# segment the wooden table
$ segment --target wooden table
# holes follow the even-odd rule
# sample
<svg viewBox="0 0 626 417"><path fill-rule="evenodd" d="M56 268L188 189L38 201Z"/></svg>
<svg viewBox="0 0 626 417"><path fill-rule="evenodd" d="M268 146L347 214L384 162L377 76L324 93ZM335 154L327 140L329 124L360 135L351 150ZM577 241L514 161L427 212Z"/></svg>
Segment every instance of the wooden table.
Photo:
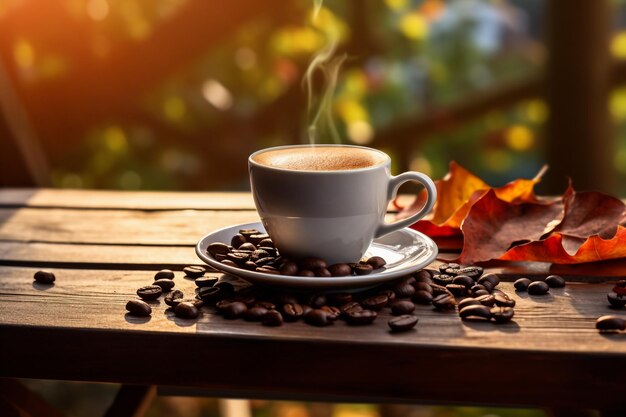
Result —
<svg viewBox="0 0 626 417"><path fill-rule="evenodd" d="M254 398L311 399L331 401L395 402L498 405L552 408L555 415L583 415L581 409L603 410L605 415L624 416L626 407L626 334L600 335L594 327L596 317L611 313L626 316L626 311L609 311L605 296L612 280L626 271L619 263L603 269L578 267L562 270L573 282L540 298L514 292L510 281L518 274L546 274L548 265L515 265L495 269L506 276L500 287L517 300L515 321L504 325L460 321L457 312L443 313L418 305L419 323L415 331L398 334L388 332L386 312L370 327L351 327L340 321L327 328L315 328L300 322L271 328L243 321L227 321L206 308L199 320L173 318L162 303L156 306L150 319L125 316L125 305L138 287L152 283L154 272L165 267L179 272L185 265L199 264L193 246L201 236L219 227L257 220L251 197L245 193L143 193L0 189L0 377L120 382L126 384L156 385L165 390L180 387L200 389L215 396ZM53 287L33 283L33 272L43 268L54 271L58 279ZM189 294L196 286L177 272L176 286Z"/></svg>

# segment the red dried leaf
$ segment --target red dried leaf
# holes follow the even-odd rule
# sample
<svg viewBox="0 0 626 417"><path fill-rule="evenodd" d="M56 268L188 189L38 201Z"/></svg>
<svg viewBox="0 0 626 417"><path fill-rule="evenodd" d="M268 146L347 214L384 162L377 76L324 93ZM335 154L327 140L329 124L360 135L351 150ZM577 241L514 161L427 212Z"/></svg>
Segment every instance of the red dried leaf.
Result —
<svg viewBox="0 0 626 417"><path fill-rule="evenodd" d="M560 233L555 233L548 238L544 240L532 242L515 247L506 252L500 259L512 261L529 261L548 262L562 264L574 264L601 261L612 259L626 258L626 228L622 226L618 226L615 235L609 239L604 239L598 235L592 236L585 240L575 253L571 255L564 247L563 242L563 235Z"/></svg>
<svg viewBox="0 0 626 417"><path fill-rule="evenodd" d="M537 240L551 228L551 224L556 219L560 219L563 214L563 206L561 202L555 201L548 203L529 202L516 204L505 201L498 197L495 190L490 190L473 204L461 227L464 238L464 245L460 258L461 262L468 263L486 261L498 258L507 252L513 243Z"/></svg>

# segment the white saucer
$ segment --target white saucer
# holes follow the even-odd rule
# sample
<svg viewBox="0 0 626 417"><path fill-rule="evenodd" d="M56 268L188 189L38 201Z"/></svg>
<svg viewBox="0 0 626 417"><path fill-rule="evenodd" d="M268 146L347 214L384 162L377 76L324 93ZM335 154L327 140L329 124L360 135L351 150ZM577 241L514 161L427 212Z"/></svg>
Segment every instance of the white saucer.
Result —
<svg viewBox="0 0 626 417"><path fill-rule="evenodd" d="M222 264L207 253L208 245L215 242L229 243L232 237L241 229L256 229L264 233L265 230L261 222L256 222L226 227L213 232L203 237L196 246L196 252L199 258L212 267L224 273L236 276L252 283L296 288L327 289L348 288L370 286L410 274L427 266L436 258L438 251L436 244L428 237L421 233L408 228L393 232L381 238L375 239L366 252L365 257L379 256L386 260L388 265L374 273L362 276L332 277L327 278L290 276L261 273L238 268Z"/></svg>

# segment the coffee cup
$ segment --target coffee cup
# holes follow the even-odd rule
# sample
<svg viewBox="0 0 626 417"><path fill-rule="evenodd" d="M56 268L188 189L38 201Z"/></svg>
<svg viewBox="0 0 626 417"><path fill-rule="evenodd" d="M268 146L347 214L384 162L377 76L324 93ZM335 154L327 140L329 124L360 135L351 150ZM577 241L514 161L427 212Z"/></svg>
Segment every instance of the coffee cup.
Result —
<svg viewBox="0 0 626 417"><path fill-rule="evenodd" d="M281 254L296 260L308 257L320 257L330 264L342 262L358 262L374 239L411 225L430 211L436 199L436 187L430 178L422 173L410 171L393 177L390 172L391 157L381 151L366 147L347 145L292 145L264 149L249 155L248 164L252 193L258 213L266 230ZM407 181L416 181L422 184L428 194L423 207L408 218L387 224L384 219L389 202L394 199L399 187Z"/></svg>

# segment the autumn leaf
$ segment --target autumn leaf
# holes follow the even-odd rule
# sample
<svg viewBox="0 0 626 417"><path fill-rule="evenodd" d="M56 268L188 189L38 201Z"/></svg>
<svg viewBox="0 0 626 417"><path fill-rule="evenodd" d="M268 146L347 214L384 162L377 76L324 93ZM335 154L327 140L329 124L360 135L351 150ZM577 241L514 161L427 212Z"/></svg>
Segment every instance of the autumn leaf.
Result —
<svg viewBox="0 0 626 417"><path fill-rule="evenodd" d="M585 240L573 255L568 253L564 247L563 242L563 235L560 233L555 233L546 239L532 242L517 246L509 250L502 256L498 259L512 261L530 261L547 262L561 264L575 264L602 261L611 259L626 258L626 227L622 226L618 226L615 235L611 238L605 239L598 235L592 236Z"/></svg>
<svg viewBox="0 0 626 417"><path fill-rule="evenodd" d="M512 203L504 200L499 197L496 190L492 189L483 194L472 206L461 226L464 240L460 261L466 263L481 262L499 258L507 252L512 245L517 243L537 240L549 230L555 219L560 219L563 215L563 205L560 201Z"/></svg>

